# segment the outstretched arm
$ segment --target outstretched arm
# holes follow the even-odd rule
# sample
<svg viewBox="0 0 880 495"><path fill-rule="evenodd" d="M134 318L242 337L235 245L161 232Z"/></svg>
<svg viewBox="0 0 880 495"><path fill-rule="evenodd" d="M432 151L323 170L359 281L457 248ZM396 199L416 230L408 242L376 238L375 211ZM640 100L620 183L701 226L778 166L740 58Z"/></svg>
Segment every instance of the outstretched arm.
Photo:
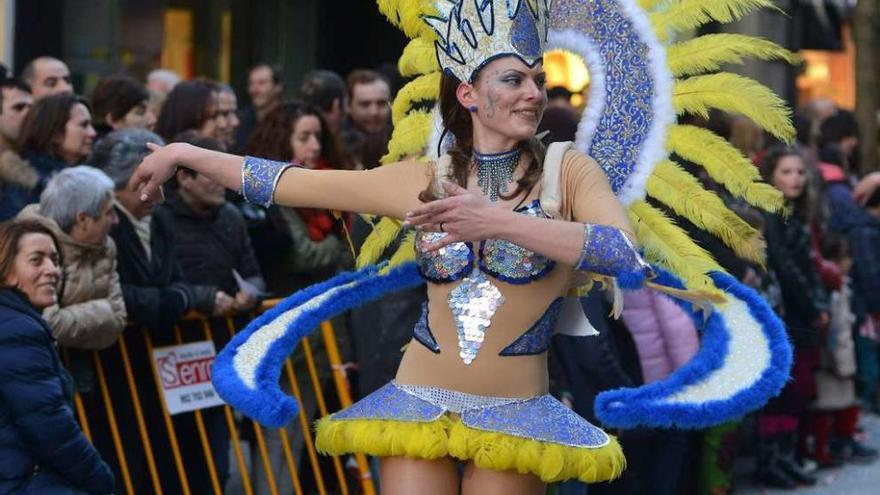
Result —
<svg viewBox="0 0 880 495"><path fill-rule="evenodd" d="M166 146L148 145L152 152L139 166L135 173L135 186L142 186L142 196L145 200L162 201L161 185L172 177L178 165L185 166L216 181L228 189L243 192L247 199L257 202L273 202L285 206L321 208L372 214L402 218L406 211L419 205L418 195L429 183L429 167L417 162L402 162L364 171L322 170L318 171L292 167L288 164L240 156L204 149L184 143L174 143Z"/></svg>

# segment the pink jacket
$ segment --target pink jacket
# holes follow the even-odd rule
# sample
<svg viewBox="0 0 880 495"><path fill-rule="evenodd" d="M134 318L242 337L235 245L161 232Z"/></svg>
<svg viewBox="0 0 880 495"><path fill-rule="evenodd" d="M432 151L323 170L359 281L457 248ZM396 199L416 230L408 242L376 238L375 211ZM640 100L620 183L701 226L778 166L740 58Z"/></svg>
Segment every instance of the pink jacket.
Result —
<svg viewBox="0 0 880 495"><path fill-rule="evenodd" d="M635 291L624 292L624 306L622 317L633 338L639 357L645 384L664 379L676 369L691 359L696 353L699 347L699 338L694 324L689 315L673 301L666 296L650 289L642 289Z"/></svg>

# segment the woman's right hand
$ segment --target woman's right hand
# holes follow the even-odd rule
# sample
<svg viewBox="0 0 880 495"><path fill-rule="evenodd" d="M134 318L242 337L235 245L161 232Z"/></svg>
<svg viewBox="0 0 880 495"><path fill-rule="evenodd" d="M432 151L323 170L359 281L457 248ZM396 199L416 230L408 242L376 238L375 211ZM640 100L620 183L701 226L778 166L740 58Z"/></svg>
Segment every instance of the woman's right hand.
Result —
<svg viewBox="0 0 880 495"><path fill-rule="evenodd" d="M133 175L135 191L141 187L141 200L145 202L160 203L165 200L161 186L175 174L184 147L189 146L184 143L174 143L163 146L149 142L147 146L151 152L138 166Z"/></svg>

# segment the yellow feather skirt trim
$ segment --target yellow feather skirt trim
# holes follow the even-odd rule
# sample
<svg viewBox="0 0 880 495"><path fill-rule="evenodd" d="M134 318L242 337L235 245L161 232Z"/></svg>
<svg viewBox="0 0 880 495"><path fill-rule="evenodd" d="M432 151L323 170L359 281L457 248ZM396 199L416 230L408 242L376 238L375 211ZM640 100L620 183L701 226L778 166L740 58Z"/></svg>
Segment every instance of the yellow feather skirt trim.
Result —
<svg viewBox="0 0 880 495"><path fill-rule="evenodd" d="M462 461L473 461L478 468L500 471L514 471L537 476L546 484L575 478L588 483L612 480L620 476L627 463L617 439L609 435L609 443L602 447L592 448L575 447L518 437L511 435L474 429L463 424L457 416L447 414L432 422L411 422L387 420L334 420L328 416L317 422L316 448L323 454L336 455L358 453L379 457L405 457L432 460L449 456Z"/></svg>

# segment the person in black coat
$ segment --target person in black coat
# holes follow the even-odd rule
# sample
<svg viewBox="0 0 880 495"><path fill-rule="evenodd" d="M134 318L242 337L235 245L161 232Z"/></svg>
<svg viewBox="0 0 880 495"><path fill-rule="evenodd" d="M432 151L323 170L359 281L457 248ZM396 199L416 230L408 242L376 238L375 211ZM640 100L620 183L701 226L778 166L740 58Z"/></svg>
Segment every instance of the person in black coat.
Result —
<svg viewBox="0 0 880 495"><path fill-rule="evenodd" d="M21 220L0 225L0 494L56 494L61 495L108 494L114 491L114 478L110 469L84 435L75 419L73 408L73 380L62 366L49 326L40 313L42 309L55 303L57 286L60 275L57 242L48 228L35 221Z"/></svg>
<svg viewBox="0 0 880 495"><path fill-rule="evenodd" d="M186 279L191 283L210 287L213 291L222 293L219 303L210 308L199 308L207 315L224 315L231 310L246 311L253 309L257 302L255 295L240 288L233 272L259 290L264 291L266 286L250 239L244 217L238 208L226 200L226 190L209 179L186 168L180 168L166 191L166 202L155 209L153 218L173 225L176 238L176 251ZM175 142L183 142L218 151L222 149L222 144L215 139L201 136L195 131L188 131L176 137Z"/></svg>
<svg viewBox="0 0 880 495"><path fill-rule="evenodd" d="M233 271L260 291L266 289L250 240L244 218L238 209L225 199L225 189L212 181L185 168L181 168L167 191L166 202L154 210L152 220L154 224L173 226L176 238L176 250L186 279L219 294L211 308L199 308L205 315L224 316L232 311L243 312L253 309L258 302L257 295L240 288ZM229 436L223 408L213 407L201 412L211 447L218 476L222 485L229 476ZM201 137L194 131L188 131L176 137L176 141L217 150L223 146L213 138ZM224 320L211 319L212 337L216 350L222 348L232 336ZM202 335L200 327L188 335ZM244 320L239 319L236 326L244 326Z"/></svg>
<svg viewBox="0 0 880 495"><path fill-rule="evenodd" d="M153 214L152 205L141 202L139 192L131 187L130 178L136 167L148 153L147 143L164 143L158 135L143 129L124 129L109 133L98 142L89 162L101 169L115 182L116 211L119 221L109 232L117 247L117 270L129 319L135 324L124 331L120 343L125 345L144 419L150 432L150 438L159 476L166 492L182 493L171 454L171 443L163 424L162 402L158 396L150 348L177 345L174 327L187 310L212 306L214 294L208 289L187 283L176 253L174 225L166 216ZM123 362L117 351L101 353L108 387L124 442L125 455L136 493L152 493L151 475L138 430L136 416ZM208 469L190 465L190 458L203 458L195 424L177 425L179 419L185 415L191 422L192 413L175 416L175 430L192 492L201 494L204 484L194 478L198 475L206 475ZM115 455L112 438L104 425L99 422L93 429L95 443L106 456ZM89 417L101 417L101 404L92 404ZM188 455L188 449L198 450L198 456Z"/></svg>
<svg viewBox="0 0 880 495"><path fill-rule="evenodd" d="M760 440L759 476L765 484L776 487L791 488L799 484L815 484L816 478L806 473L793 458L801 418L816 395L814 370L818 368L821 343L829 325L828 298L812 256L813 241L810 226L814 209L807 188L806 164L800 152L794 148L778 147L769 149L761 170L765 180L781 191L792 213L786 219L777 214L767 214L765 228L768 269L775 273L781 290L783 319L794 348L794 359L790 379L779 397L770 400L758 420Z"/></svg>
<svg viewBox="0 0 880 495"><path fill-rule="evenodd" d="M119 223L109 232L117 247L118 269L127 311L131 320L151 330L160 341L153 344L172 343L166 338L171 328L186 311L196 308L201 309L213 307L215 294L209 289L188 283L177 257L173 225L166 216L152 214L152 204L140 202L140 193L130 186L130 178L139 162L149 153L145 143L164 143L158 135L143 129L123 129L109 134L99 142L89 160L92 165L104 171L115 183L115 202Z"/></svg>

